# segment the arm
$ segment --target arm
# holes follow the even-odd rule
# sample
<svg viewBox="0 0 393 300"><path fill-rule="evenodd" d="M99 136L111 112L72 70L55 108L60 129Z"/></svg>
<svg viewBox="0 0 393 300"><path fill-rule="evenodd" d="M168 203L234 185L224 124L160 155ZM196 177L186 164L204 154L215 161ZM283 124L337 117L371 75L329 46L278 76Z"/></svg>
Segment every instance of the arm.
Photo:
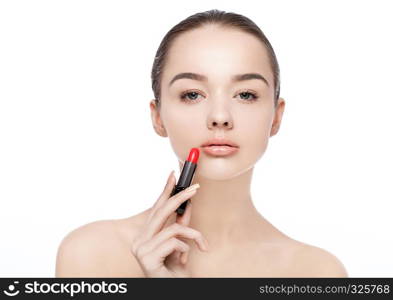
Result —
<svg viewBox="0 0 393 300"><path fill-rule="evenodd" d="M300 251L298 251L296 260L301 262L302 268L305 268L300 272L303 273L304 271L304 276L309 277L348 277L348 273L341 261L337 257L331 253L321 248L309 245L305 245Z"/></svg>
<svg viewBox="0 0 393 300"><path fill-rule="evenodd" d="M102 268L99 257L96 253L100 251L101 246L97 237L97 231L99 229L96 223L92 223L83 226L72 231L63 239L58 248L56 260L56 264L55 277L95 277L102 273Z"/></svg>
<svg viewBox="0 0 393 300"><path fill-rule="evenodd" d="M130 245L122 238L111 220L104 220L87 224L72 231L63 239L58 249L56 263L55 277L145 277L137 261L130 250ZM131 225L130 231L134 230Z"/></svg>

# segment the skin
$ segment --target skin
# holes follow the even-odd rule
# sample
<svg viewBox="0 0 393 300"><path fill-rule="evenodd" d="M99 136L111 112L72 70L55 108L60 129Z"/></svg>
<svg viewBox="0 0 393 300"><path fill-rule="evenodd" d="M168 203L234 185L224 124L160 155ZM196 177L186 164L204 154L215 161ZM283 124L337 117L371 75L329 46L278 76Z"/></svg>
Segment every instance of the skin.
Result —
<svg viewBox="0 0 393 300"><path fill-rule="evenodd" d="M198 147L208 139L215 137L226 137L239 145L239 151L233 155L225 157L213 157L201 152L193 182L201 185L192 197L192 205L187 205L187 215L179 219L174 213L167 219L164 228L174 223L178 223L200 232L207 241L209 251L201 251L198 243L186 238L181 239L190 247L184 258L188 259L181 273L194 277L346 277L347 273L343 265L334 255L323 249L294 240L278 230L261 215L254 206L250 191L253 168L266 150L269 139L279 131L285 105L285 100L279 97L278 106L274 106L274 93L273 76L266 49L260 41L251 35L235 29L209 25L182 34L173 43L162 75L161 94L161 107L157 108L155 101L150 102L152 125L159 136L168 137L172 148L178 158L180 172L191 148ZM78 228L65 237L58 250L56 268L56 277L81 277L85 276L106 277L145 277L145 273L135 256L129 253L136 239L158 205L126 219L97 221ZM265 77L268 84L259 79L231 82L232 74L258 73ZM171 79L180 72L191 72L206 75L207 80L180 79L170 84ZM190 102L182 102L180 95L186 92L197 92L186 96ZM170 177L166 189L170 191L176 180ZM252 102L253 96L245 92L255 93L258 98Z"/></svg>

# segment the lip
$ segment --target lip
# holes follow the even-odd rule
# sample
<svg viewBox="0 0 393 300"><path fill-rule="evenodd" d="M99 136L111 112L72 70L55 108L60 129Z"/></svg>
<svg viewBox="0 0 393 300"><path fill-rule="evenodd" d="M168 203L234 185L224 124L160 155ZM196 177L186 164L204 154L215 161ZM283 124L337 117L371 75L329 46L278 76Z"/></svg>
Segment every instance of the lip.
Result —
<svg viewBox="0 0 393 300"><path fill-rule="evenodd" d="M216 156L227 156L237 152L239 150L238 147L229 146L225 145L221 145L219 146L203 146L202 148L203 152L207 154L207 155Z"/></svg>
<svg viewBox="0 0 393 300"><path fill-rule="evenodd" d="M217 145L223 146L225 145L236 148L239 148L239 146L235 143L228 139L222 138L214 138L208 140L200 146L203 147L210 147L212 144Z"/></svg>

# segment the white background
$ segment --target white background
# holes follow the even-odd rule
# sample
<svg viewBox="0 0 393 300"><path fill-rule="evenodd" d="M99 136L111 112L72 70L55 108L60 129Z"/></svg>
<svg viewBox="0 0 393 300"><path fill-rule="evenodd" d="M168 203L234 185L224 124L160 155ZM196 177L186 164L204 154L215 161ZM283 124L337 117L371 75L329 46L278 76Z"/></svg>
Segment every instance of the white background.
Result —
<svg viewBox="0 0 393 300"><path fill-rule="evenodd" d="M214 8L244 14L259 25L274 47L281 69L281 95L287 102L280 133L270 139L267 151L255 167L251 196L260 213L282 231L293 238L328 250L343 262L351 277L372 277L393 276L392 161L393 98L392 94L392 10L390 1L188 1L186 6L183 1L96 1L0 1L0 276L54 276L57 247L67 233L84 224L98 220L128 217L146 209L154 203L164 187L169 172L174 168L179 177L177 160L167 138L158 137L152 128L148 104L152 97L150 74L155 52L162 38L170 28L189 15Z"/></svg>

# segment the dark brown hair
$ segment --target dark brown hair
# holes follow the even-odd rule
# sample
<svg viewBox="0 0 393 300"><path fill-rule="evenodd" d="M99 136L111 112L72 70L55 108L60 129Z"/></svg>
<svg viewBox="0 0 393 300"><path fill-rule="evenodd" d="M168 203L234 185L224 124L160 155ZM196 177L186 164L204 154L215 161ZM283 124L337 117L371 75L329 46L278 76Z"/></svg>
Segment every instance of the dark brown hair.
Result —
<svg viewBox="0 0 393 300"><path fill-rule="evenodd" d="M188 17L169 30L161 42L156 53L151 73L152 85L155 101L160 109L161 83L162 75L169 49L176 37L187 31L199 28L206 24L217 24L226 27L232 27L236 29L239 29L256 37L264 44L267 49L270 63L274 78L274 105L276 107L280 92L280 72L278 62L274 51L270 43L260 28L250 19L242 15L230 12L221 11L216 9L198 13L197 13Z"/></svg>

